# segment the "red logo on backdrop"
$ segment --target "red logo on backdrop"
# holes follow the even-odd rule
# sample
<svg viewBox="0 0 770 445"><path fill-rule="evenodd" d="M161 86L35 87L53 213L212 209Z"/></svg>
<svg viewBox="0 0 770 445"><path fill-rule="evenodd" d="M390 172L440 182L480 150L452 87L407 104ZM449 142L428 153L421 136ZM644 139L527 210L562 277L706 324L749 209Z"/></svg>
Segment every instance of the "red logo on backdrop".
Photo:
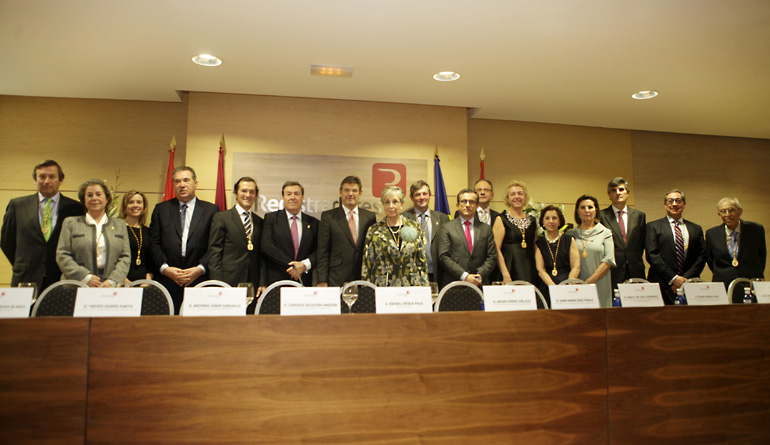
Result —
<svg viewBox="0 0 770 445"><path fill-rule="evenodd" d="M406 190L406 167L404 164L384 163L375 163L372 167L372 192L373 196L379 198L383 189L387 186L399 186L407 195L409 190Z"/></svg>

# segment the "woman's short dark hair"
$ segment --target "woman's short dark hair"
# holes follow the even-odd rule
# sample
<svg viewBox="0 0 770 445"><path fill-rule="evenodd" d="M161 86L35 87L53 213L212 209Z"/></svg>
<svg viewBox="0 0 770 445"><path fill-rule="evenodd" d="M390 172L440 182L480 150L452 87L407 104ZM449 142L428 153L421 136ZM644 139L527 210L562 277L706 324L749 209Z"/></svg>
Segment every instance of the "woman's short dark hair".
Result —
<svg viewBox="0 0 770 445"><path fill-rule="evenodd" d="M112 194L104 180L92 178L88 180L81 184L79 188L78 196L81 203L85 208L85 195L87 187L93 185L97 185L101 186L105 195L107 202L105 208L105 212L109 212L113 205L112 198Z"/></svg>
<svg viewBox="0 0 770 445"><path fill-rule="evenodd" d="M142 192L135 190L130 190L123 195L121 206L120 217L125 220L127 213L127 207L130 199L136 195L141 195L143 202L143 210L139 217L139 225L146 225L146 221L148 212L148 201L146 197Z"/></svg>
<svg viewBox="0 0 770 445"><path fill-rule="evenodd" d="M587 200L591 200L594 205L596 210L594 219L594 223L599 221L599 205L598 200L594 196L588 195L582 195L576 200L574 215L576 223L580 226L581 220L579 213L579 206L582 201Z"/></svg>
<svg viewBox="0 0 770 445"><path fill-rule="evenodd" d="M539 220L540 227L544 227L543 223L545 215L548 211L556 211L559 219L559 228L563 227L566 223L566 220L562 211L561 208L555 205L549 205L541 209Z"/></svg>

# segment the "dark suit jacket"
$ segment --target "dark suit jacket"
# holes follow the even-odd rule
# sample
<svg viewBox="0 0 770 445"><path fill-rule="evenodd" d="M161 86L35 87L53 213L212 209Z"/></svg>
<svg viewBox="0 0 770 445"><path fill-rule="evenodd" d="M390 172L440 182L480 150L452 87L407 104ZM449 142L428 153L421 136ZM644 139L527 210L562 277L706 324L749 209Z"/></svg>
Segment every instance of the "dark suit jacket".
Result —
<svg viewBox="0 0 770 445"><path fill-rule="evenodd" d="M622 283L629 278L645 278L645 268L643 257L646 228L646 214L633 208L626 207L628 223L626 229L627 241L624 241L612 205L601 211L601 224L611 230L613 237L616 266L611 268L611 279L613 288L616 288L618 283Z"/></svg>
<svg viewBox="0 0 770 445"><path fill-rule="evenodd" d="M440 283L441 267L438 260L438 249L436 243L435 243L439 227L443 224L448 223L450 220L447 214L434 210L430 210L430 217L432 226L431 229L431 243L430 252L434 270L433 273L435 281ZM414 207L403 212L402 215L412 220L417 221L416 213Z"/></svg>
<svg viewBox="0 0 770 445"><path fill-rule="evenodd" d="M677 263L673 233L668 218L666 217L647 224L645 241L646 257L650 267L647 280L660 283L661 289L667 296L672 297L669 283L677 274ZM689 235L688 248L685 259L682 276L687 279L699 277L705 265L706 259L705 241L702 227L684 219ZM663 298L666 304L673 304L669 299Z"/></svg>
<svg viewBox="0 0 770 445"><path fill-rule="evenodd" d="M13 268L11 287L15 287L21 282L36 282L39 293L52 284L60 280L61 273L56 260L56 251L63 223L66 217L84 215L84 207L79 202L61 195L57 210L56 226L52 230L48 241L43 237L39 217L39 208L38 194L12 199L9 203L4 216L2 230L0 237L0 245Z"/></svg>
<svg viewBox="0 0 770 445"><path fill-rule="evenodd" d="M263 227L263 219L251 211L252 223L252 241L253 250L249 251L247 247L248 243L243 221L236 208L234 207L228 210L216 213L212 219L209 241L208 258L208 264L209 278L226 282L234 287L241 283L251 282L255 288L266 285L266 272L261 253L261 238Z"/></svg>
<svg viewBox="0 0 770 445"><path fill-rule="evenodd" d="M496 265L496 251L492 229L489 225L475 221L473 225L473 252L470 252L462 223L462 218L457 218L441 226L436 241L439 261L441 265L442 271L440 286L443 287L455 280L459 280L464 272L481 275L483 284L489 284L489 277Z"/></svg>
<svg viewBox="0 0 770 445"><path fill-rule="evenodd" d="M286 271L291 261L295 261L294 250L289 222L286 214L286 210L282 209L265 215L263 227L261 245L262 253L266 262L267 280L268 285L281 280L292 280L291 276ZM319 220L303 212L302 213L302 233L296 261L301 261L308 258L311 264L311 268L317 265L316 253L318 241L318 232ZM302 280L304 286L312 286L312 274L305 273Z"/></svg>
<svg viewBox="0 0 770 445"><path fill-rule="evenodd" d="M151 216L150 234L153 245L153 254L154 264L160 268L164 263L177 268L184 269L201 265L207 270L200 278L188 286L192 286L208 278L208 249L211 221L214 215L218 211L218 207L212 203L197 199L191 220L186 247L186 255L182 258L181 247L183 230L181 223L179 207L179 201L175 198L156 205ZM171 295L175 305L175 312L178 313L183 297L183 289L167 277L159 274L159 282L165 286Z"/></svg>
<svg viewBox="0 0 770 445"><path fill-rule="evenodd" d="M767 251L766 246L764 228L761 224L740 220L740 238L737 259L739 263L738 267L732 267L732 258L727 247L727 239L724 224L709 229L706 233L706 255L707 263L713 274L713 280L728 284L736 278L764 278Z"/></svg>
<svg viewBox="0 0 770 445"><path fill-rule="evenodd" d="M367 231L376 221L376 214L360 207L358 207L358 218L357 243L354 242L348 223L345 217L345 210L341 207L322 212L319 227L317 257L318 262L317 269L317 282L327 282L329 286L341 286L346 282L361 280L362 261Z"/></svg>

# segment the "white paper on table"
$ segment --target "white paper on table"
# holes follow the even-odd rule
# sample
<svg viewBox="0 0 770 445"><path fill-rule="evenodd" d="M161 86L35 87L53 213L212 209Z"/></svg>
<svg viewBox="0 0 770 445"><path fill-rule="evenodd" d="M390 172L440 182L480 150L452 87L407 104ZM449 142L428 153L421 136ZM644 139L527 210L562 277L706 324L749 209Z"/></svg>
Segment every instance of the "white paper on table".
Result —
<svg viewBox="0 0 770 445"><path fill-rule="evenodd" d="M280 290L280 314L289 316L296 315L341 315L341 310L340 295L341 289L337 287L282 287Z"/></svg>
<svg viewBox="0 0 770 445"><path fill-rule="evenodd" d="M137 317L141 315L141 309L143 289L139 288L77 288L73 317Z"/></svg>
<svg viewBox="0 0 770 445"><path fill-rule="evenodd" d="M726 305L731 303L727 296L724 284L720 282L704 282L700 283L684 283L683 288L688 305Z"/></svg>
<svg viewBox="0 0 770 445"><path fill-rule="evenodd" d="M227 288L213 287L191 288L184 288L184 299L180 311L180 315L185 316L246 316L246 306L247 288Z"/></svg>
<svg viewBox="0 0 770 445"><path fill-rule="evenodd" d="M24 288L0 288L0 318L28 318L30 314L30 310L34 289L30 287Z"/></svg>
<svg viewBox="0 0 770 445"><path fill-rule="evenodd" d="M595 284L581 284L577 285L549 285L549 290L552 309L587 309L600 308L600 305Z"/></svg>
<svg viewBox="0 0 770 445"><path fill-rule="evenodd" d="M537 310L537 304L535 288L533 285L518 285L514 286L484 286L483 290L484 294L484 310L490 312L509 311L532 310Z"/></svg>
<svg viewBox="0 0 770 445"><path fill-rule="evenodd" d="M427 313L433 312L431 293L430 287L424 286L414 286L410 287L378 287L376 290L376 313L381 314Z"/></svg>
<svg viewBox="0 0 770 445"><path fill-rule="evenodd" d="M758 303L763 304L770 304L770 282L758 281L752 282L754 289L756 298Z"/></svg>
<svg viewBox="0 0 770 445"><path fill-rule="evenodd" d="M660 291L660 286L656 283L626 283L628 284L619 283L618 286L622 307L661 307L665 305Z"/></svg>

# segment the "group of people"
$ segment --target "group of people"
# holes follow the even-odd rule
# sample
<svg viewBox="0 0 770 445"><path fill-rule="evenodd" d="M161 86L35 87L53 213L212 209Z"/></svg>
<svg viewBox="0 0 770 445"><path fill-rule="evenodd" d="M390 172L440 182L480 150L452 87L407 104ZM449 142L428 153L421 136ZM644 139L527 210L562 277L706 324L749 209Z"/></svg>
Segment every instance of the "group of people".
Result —
<svg viewBox="0 0 770 445"><path fill-rule="evenodd" d="M254 178L242 177L234 185L235 206L225 211L196 197L197 179L192 167L177 167L172 174L176 196L155 206L147 227L148 202L144 194L134 189L123 195L119 218L109 217L112 194L103 180L91 179L79 186L79 203L58 193L65 174L54 160L36 165L32 173L39 193L10 200L4 218L0 245L13 267L12 287L24 282L36 283L40 291L62 278L81 281L92 287L112 287L143 279L156 279L168 289L178 314L185 288L210 278L231 284L252 283L260 295L269 284L282 280L296 280L310 287L314 271L317 286L339 286L361 278L380 286L423 286L435 281L442 287L458 279L480 286L494 282L524 281L538 285L547 297L548 287L574 277L596 285L602 307L611 306L612 289L629 278L645 278L644 254L650 266L647 279L660 284L666 303L672 303L674 293L687 279L698 277L707 263L714 274L714 280L726 283L737 277L762 278L767 257L763 226L740 219L743 210L736 198L724 198L716 205L723 224L704 233L701 227L681 217L687 201L680 189L668 192L663 202L668 216L648 224L644 213L625 205L630 191L628 182L618 177L609 182L607 192L612 205L600 211L598 199L584 194L575 203L575 226L570 230L560 207L552 205L540 209L539 219L528 213L529 191L522 181L511 181L505 192L506 211L499 213L489 208L494 196L492 182L483 179L458 193L454 218L429 208L431 188L424 180L413 183L409 191L413 207L404 211L405 191L390 185L380 195L386 216L377 222L375 213L358 206L364 188L358 176L348 176L340 182L340 206L323 212L320 220L303 212L304 188L299 182L287 181L282 188L284 208L261 217L251 210L260 191Z"/></svg>

